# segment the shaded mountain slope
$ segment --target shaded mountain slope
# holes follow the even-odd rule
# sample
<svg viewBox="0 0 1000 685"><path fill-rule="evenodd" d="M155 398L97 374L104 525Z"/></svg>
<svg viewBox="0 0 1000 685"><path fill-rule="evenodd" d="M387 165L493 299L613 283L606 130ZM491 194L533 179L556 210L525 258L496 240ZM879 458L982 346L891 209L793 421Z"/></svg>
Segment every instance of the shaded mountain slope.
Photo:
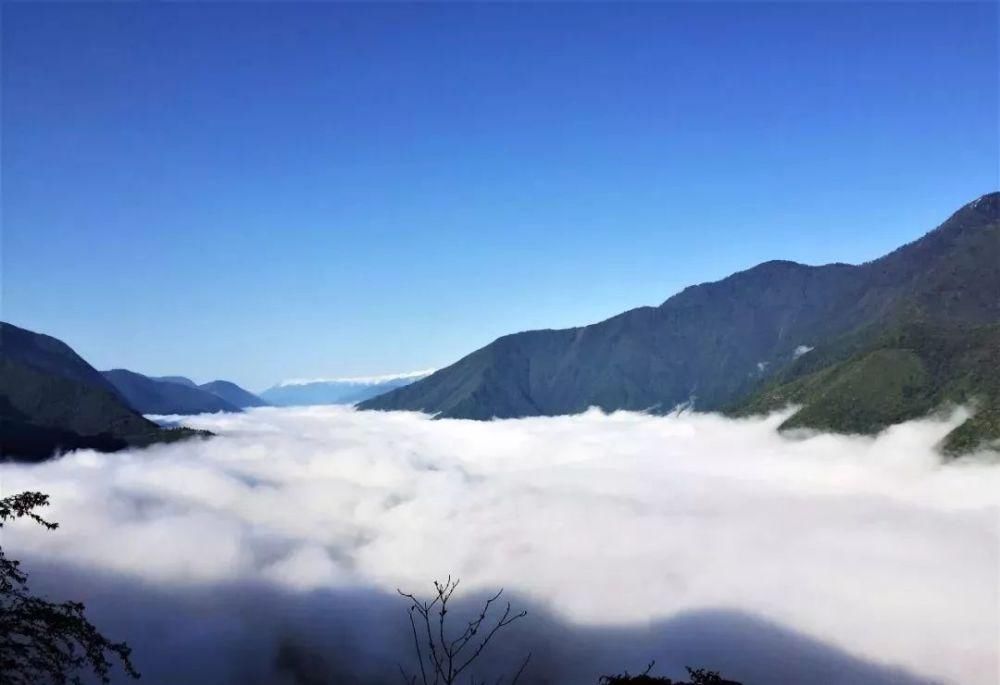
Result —
<svg viewBox="0 0 1000 685"><path fill-rule="evenodd" d="M55 337L30 331L5 322L0 322L0 350L4 360L20 364L27 364L39 372L74 381L98 388L102 388L113 394L117 393L113 385L65 343Z"/></svg>
<svg viewBox="0 0 1000 685"><path fill-rule="evenodd" d="M229 381L217 380L199 385L189 378L184 376L171 375L173 376L146 377L153 381L177 384L190 388L199 389L209 393L221 399L230 405L239 409L250 407L269 406L266 402L256 395Z"/></svg>
<svg viewBox="0 0 1000 685"><path fill-rule="evenodd" d="M216 380L201 385L197 387L204 391L208 392L223 400L233 406L240 409L251 407L267 406L269 404L256 395L231 382L223 380Z"/></svg>
<svg viewBox="0 0 1000 685"><path fill-rule="evenodd" d="M768 262L717 282L690 287L658 306L634 309L600 323L573 329L532 331L505 336L423 380L360 404L360 408L421 410L447 417L482 419L572 413L595 405L604 409L667 410L687 401L704 410L771 406L756 396L768 387L771 399L794 395L794 389L775 395L775 387L882 348L889 337L920 325L930 341L957 340L952 349L978 328L1000 322L1000 194L992 193L964 206L934 231L878 260L857 266L837 264L816 267L781 261ZM867 360L865 369L878 368L885 378L870 387L881 417L910 416L933 409L933 403L954 393L946 390L965 366L956 358L946 364L920 382L930 384L910 399L917 364L910 355L882 354ZM839 430L853 430L857 423L817 406L815 413L805 412L801 421ZM880 406L905 393L909 400L896 410ZM993 411L994 401L989 394L982 398L986 415ZM997 369L981 368L975 372L995 379ZM842 380L845 396L852 396L852 386ZM926 365L927 352L914 353Z"/></svg>
<svg viewBox="0 0 1000 685"><path fill-rule="evenodd" d="M171 376L150 377L152 380L173 383L179 384L194 388L199 387L193 380L184 376L171 375Z"/></svg>
<svg viewBox="0 0 1000 685"><path fill-rule="evenodd" d="M116 369L103 372L103 376L115 387L131 408L142 414L192 414L222 412L239 412L239 408L206 390L173 382L154 380L141 374L123 369Z"/></svg>
<svg viewBox="0 0 1000 685"><path fill-rule="evenodd" d="M117 392L101 375L60 340L0 322L0 447L3 457L34 460L44 459L60 451L81 448L91 448L106 451L173 440L198 434L187 429L165 429L144 418L127 406Z"/></svg>
<svg viewBox="0 0 1000 685"><path fill-rule="evenodd" d="M504 337L416 384L362 404L362 408L420 409L463 418L487 418L577 412L596 405L604 409L668 409L694 398L700 407L713 408L753 386L770 363L793 355L796 347L809 342L847 294L838 279L847 266L807 267L789 262L770 262L715 283L688 288L659 307L640 307L594 325L572 329L532 331Z"/></svg>

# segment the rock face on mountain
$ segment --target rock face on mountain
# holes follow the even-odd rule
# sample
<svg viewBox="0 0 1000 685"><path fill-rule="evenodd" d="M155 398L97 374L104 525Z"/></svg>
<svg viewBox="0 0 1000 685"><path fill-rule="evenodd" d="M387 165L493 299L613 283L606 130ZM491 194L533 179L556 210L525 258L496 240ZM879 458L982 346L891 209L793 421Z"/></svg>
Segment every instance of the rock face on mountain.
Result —
<svg viewBox="0 0 1000 685"><path fill-rule="evenodd" d="M287 381L266 390L260 396L270 404L281 406L299 406L322 405L353 404L381 395L394 389L406 386L430 374L430 370L410 373L369 377L330 379Z"/></svg>
<svg viewBox="0 0 1000 685"><path fill-rule="evenodd" d="M216 380L197 386L202 390L210 393L230 404L241 409L264 406L269 404L256 395L229 381L221 380Z"/></svg>
<svg viewBox="0 0 1000 685"><path fill-rule="evenodd" d="M0 449L4 458L39 460L65 450L87 448L109 451L177 439L197 434L187 429L165 429L147 420L130 408L112 385L68 346L57 339L0 322Z"/></svg>
<svg viewBox="0 0 1000 685"><path fill-rule="evenodd" d="M104 379L110 382L131 408L142 414L166 415L175 414L191 414L241 411L238 407L209 391L196 386L192 387L176 382L155 380L144 375L123 369L115 369L103 372Z"/></svg>
<svg viewBox="0 0 1000 685"><path fill-rule="evenodd" d="M1000 193L991 193L965 205L934 231L878 260L860 265L809 266L783 261L768 262L716 282L689 287L657 307L640 307L588 327L532 331L505 336L422 380L360 404L360 408L419 410L445 417L481 419L574 413L589 408L667 411L685 402L705 410L756 411L792 402L805 405L789 424L865 433L931 411L941 402L974 400L981 405L978 417L949 437L949 449L966 449L982 439L1000 438L1000 368L996 362L997 327L1000 323ZM857 397L865 397L866 410L846 411Z"/></svg>

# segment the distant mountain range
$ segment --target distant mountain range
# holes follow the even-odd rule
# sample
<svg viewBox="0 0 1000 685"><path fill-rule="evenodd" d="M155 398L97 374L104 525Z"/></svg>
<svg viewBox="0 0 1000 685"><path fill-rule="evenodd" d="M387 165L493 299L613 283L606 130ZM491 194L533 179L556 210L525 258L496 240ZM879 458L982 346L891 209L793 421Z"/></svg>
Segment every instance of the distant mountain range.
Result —
<svg viewBox="0 0 1000 685"><path fill-rule="evenodd" d="M301 379L285 381L262 392L260 397L270 404L278 406L297 406L343 404L354 404L380 395L396 388L403 387L429 375L433 371L427 370L400 374L366 377L330 379Z"/></svg>
<svg viewBox="0 0 1000 685"><path fill-rule="evenodd" d="M108 451L169 441L206 433L183 428L166 429L146 419L131 407L112 384L64 343L53 337L32 332L0 321L0 452L4 458L36 460L44 459L59 451L86 448Z"/></svg>
<svg viewBox="0 0 1000 685"><path fill-rule="evenodd" d="M244 408L265 405L262 400L231 382L218 380L199 385L182 376L152 378L124 369L99 372L59 339L0 322L0 452L4 458L40 460L66 450L86 448L108 451L210 434L185 428L165 428L145 418L142 414L191 414L222 411L237 412Z"/></svg>
<svg viewBox="0 0 1000 685"><path fill-rule="evenodd" d="M717 282L691 286L658 306L634 309L596 324L572 329L531 331L505 336L438 371L363 378L290 380L272 387L258 397L231 382L219 380L199 385L184 376L148 377L122 368L99 373L62 341L0 322L0 447L4 456L41 460L57 451L84 447L112 450L197 435L198 431L162 428L141 415L234 411L264 405L358 404L361 409L418 410L444 417L483 419L576 413L591 407L668 412L681 405L742 416L796 404L802 408L783 425L866 434L954 403L972 404L978 412L945 439L943 450L957 455L988 441L1000 441L1000 193L990 193L964 206L935 230L877 260L859 265L808 266L786 261L767 262Z"/></svg>
<svg viewBox="0 0 1000 685"><path fill-rule="evenodd" d="M221 412L238 412L245 408L268 405L260 398L230 381L218 380L200 385L183 376L150 377L122 368L102 372L103 376L111 383L126 400L131 407L144 414L161 415L179 414L184 415Z"/></svg>
<svg viewBox="0 0 1000 685"><path fill-rule="evenodd" d="M215 380L198 386L202 391L206 391L221 399L230 405L240 409L255 407L268 406L268 402L232 382L223 380Z"/></svg>
<svg viewBox="0 0 1000 685"><path fill-rule="evenodd" d="M947 437L945 451L962 452L985 440L1000 439L1000 193L990 193L964 206L934 231L884 257L861 265L809 266L787 261L770 261L717 282L689 287L657 307L640 307L593 325L569 329L532 331L505 336L421 380L359 404L362 409L419 410L447 417L482 419L575 413L591 407L667 412L680 405L741 415L796 403L803 407L785 426L868 433L929 412L946 403L973 402L980 408L976 416Z"/></svg>
<svg viewBox="0 0 1000 685"><path fill-rule="evenodd" d="M129 406L143 414L191 414L225 412L237 412L241 409L220 397L197 386L191 386L179 382L158 380L124 369L115 369L102 372L104 377L112 384L125 399Z"/></svg>

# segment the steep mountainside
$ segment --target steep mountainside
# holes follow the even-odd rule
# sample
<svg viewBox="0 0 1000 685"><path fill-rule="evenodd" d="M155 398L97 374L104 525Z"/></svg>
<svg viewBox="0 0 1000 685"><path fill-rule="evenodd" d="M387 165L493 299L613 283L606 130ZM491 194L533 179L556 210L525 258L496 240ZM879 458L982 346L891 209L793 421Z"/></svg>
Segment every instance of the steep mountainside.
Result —
<svg viewBox="0 0 1000 685"><path fill-rule="evenodd" d="M972 374L973 380L961 386L982 399L984 416L995 410L989 389L998 371L973 360L989 353L991 325L1000 323L1000 194L992 193L966 205L934 231L880 259L858 266L839 264L815 267L788 262L768 262L714 283L690 287L658 306L632 310L597 324L574 329L533 331L506 336L416 383L362 403L360 408L422 410L443 416L482 419L579 412L589 407L666 411L687 401L704 410L760 408L789 400L803 400L809 374L864 358L868 353L920 339L920 351L876 355L853 372L867 378L875 367L886 377L869 387L884 419L860 427L830 409L805 407L798 422L840 430L866 430L932 410L935 402L959 397L957 374ZM916 356L927 368L926 388L915 397L906 378L917 372ZM908 397L895 411L881 406L896 395ZM979 354L961 348L978 340L983 340ZM811 388L826 387L823 377L812 377ZM785 384L797 381L797 387L778 390ZM856 393L842 384L847 399Z"/></svg>
<svg viewBox="0 0 1000 685"><path fill-rule="evenodd" d="M397 388L403 387L429 375L430 370L410 373L362 378L351 378L293 381L284 382L266 390L261 394L261 398L272 404L280 406L298 406L344 404L354 404L383 394Z"/></svg>
<svg viewBox="0 0 1000 685"><path fill-rule="evenodd" d="M221 412L239 412L239 408L206 390L174 382L158 381L137 373L122 368L103 372L104 377L115 387L131 408L142 414L192 414Z"/></svg>
<svg viewBox="0 0 1000 685"><path fill-rule="evenodd" d="M197 386L202 390L206 391L220 398L230 404L240 409L252 407L266 406L269 404L256 395L231 382L223 380L217 380Z"/></svg>
<svg viewBox="0 0 1000 685"><path fill-rule="evenodd" d="M973 449L984 441L1000 439L1000 325L969 327L948 327L920 322L912 322L887 331L844 360L834 360L826 364L793 365L752 396L734 407L734 414L745 415L769 411L793 404L802 406L800 410L782 425L787 429L804 427L845 432L872 433L895 423L924 415L936 408L967 404L977 409L975 416L946 437L943 447L948 454L959 454Z"/></svg>
<svg viewBox="0 0 1000 685"><path fill-rule="evenodd" d="M144 418L127 406L114 388L95 370L66 345L57 339L0 322L0 449L4 458L39 460L68 449L89 448L110 451L133 445L145 445L156 442L170 441L196 434L188 429L165 429Z"/></svg>
<svg viewBox="0 0 1000 685"><path fill-rule="evenodd" d="M4 360L15 363L29 365L38 371L106 390L112 394L116 392L113 386L104 378L102 374L91 366L62 341L52 336L37 333L0 321L0 346Z"/></svg>

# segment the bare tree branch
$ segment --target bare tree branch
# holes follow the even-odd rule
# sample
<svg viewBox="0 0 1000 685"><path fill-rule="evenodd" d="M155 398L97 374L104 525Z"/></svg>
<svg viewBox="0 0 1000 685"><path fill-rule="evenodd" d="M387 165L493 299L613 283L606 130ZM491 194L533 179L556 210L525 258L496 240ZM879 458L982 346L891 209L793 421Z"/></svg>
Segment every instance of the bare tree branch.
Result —
<svg viewBox="0 0 1000 685"><path fill-rule="evenodd" d="M448 621L449 603L460 581L449 576L445 582L434 581L435 597L430 601L421 600L412 594L397 590L398 594L410 602L408 611L414 642L414 649L420 670L422 685L453 685L465 671L473 666L499 631L527 615L526 610L513 614L509 601L498 618L491 619L495 603L502 596L503 588L487 599L475 618L467 622L461 633L449 639ZM483 630L487 631L468 657L460 658L460 654ZM526 668L531 656L530 652L521 663L510 684L515 685ZM468 682L472 685L485 685L485 681L471 674ZM427 652L420 646L419 631L426 634ZM415 684L416 676L407 676L403 670L404 678ZM423 630L418 629L416 615L423 623ZM429 681L428 670L433 674L433 680ZM504 679L500 677L495 682L500 685ZM488 630L483 626L490 619Z"/></svg>

